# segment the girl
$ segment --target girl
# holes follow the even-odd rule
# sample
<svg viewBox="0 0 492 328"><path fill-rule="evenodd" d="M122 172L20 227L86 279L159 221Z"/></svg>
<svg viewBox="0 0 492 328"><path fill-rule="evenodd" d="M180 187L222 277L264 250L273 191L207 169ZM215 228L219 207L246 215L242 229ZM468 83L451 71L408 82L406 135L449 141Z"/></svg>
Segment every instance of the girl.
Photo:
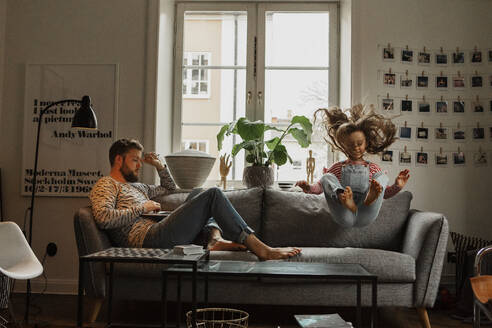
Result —
<svg viewBox="0 0 492 328"><path fill-rule="evenodd" d="M396 127L390 120L381 115L375 113L372 105L368 110L359 104L348 110L349 117L340 108L320 109L315 112L315 120L318 113L323 113L323 123L329 137L328 143L345 154L348 159L334 164L328 169L323 170L324 176L316 183L311 185L304 181L298 181L295 185L301 187L305 193L321 194L323 191L334 220L343 227L360 227L368 225L375 220L378 215L383 200L392 197L401 190L409 179L409 170L404 170L400 172L392 186L387 187L388 178L377 164L369 162L363 159L365 154L377 154L388 147L395 141Z"/></svg>

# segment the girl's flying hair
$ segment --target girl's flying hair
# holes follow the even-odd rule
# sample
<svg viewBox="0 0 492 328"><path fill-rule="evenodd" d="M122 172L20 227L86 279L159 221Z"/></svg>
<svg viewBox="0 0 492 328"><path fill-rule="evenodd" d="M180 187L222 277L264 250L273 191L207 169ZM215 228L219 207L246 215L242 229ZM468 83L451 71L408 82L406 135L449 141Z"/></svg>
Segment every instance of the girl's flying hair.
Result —
<svg viewBox="0 0 492 328"><path fill-rule="evenodd" d="M360 131L364 133L366 140L366 152L370 154L378 154L391 145L396 139L396 128L391 119L387 118L380 114L376 114L372 105L368 108L358 104L349 109L344 111L338 107L334 107L329 109L323 108L318 109L314 114L314 123L318 114L322 115L322 123L326 130L329 140L325 136L325 140L336 149L342 151L345 155L349 155L344 146L344 142L350 134L356 131Z"/></svg>

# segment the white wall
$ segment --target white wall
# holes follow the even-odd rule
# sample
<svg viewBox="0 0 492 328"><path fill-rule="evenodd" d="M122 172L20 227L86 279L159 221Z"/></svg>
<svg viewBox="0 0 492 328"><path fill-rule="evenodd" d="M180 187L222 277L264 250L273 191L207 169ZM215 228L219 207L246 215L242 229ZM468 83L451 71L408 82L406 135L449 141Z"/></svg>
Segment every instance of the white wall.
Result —
<svg viewBox="0 0 492 328"><path fill-rule="evenodd" d="M0 1L0 45L4 21L6 25L5 46L0 48L0 59L5 48L5 66L0 66L0 76L4 76L3 98L1 104L1 152L0 165L3 177L4 201L6 216L22 225L25 210L29 205L29 197L21 197L19 188L22 141L22 116L24 105L24 72L26 62L43 63L119 63L118 134L115 138L126 137L144 138L144 109L145 103L147 11L149 1L117 0L45 0L41 1L25 0L7 0L6 13L2 10L5 0ZM55 257L46 259L45 269L48 280L48 292L74 292L77 280L77 254L73 229L73 216L75 208L88 205L88 198L70 198L38 197L36 203L33 233L33 247L38 257L42 258L48 242L56 242L58 246L58 253ZM39 290L42 281L33 284L34 290Z"/></svg>
<svg viewBox="0 0 492 328"><path fill-rule="evenodd" d="M491 21L492 2L487 0L436 0L432 1L422 0L407 1L399 0L375 0L369 1L353 0L353 76L353 102L377 103L377 95L386 95L387 88L382 88L377 76L377 70L382 68L387 69L398 64L383 63L381 59L381 49L377 45L385 45L389 42L395 46L406 46L421 49L425 46L429 48L438 49L441 45L445 49L473 49L476 45L479 49L486 50L492 48L492 19ZM492 167L489 162L489 167L475 168L470 164L463 168L450 167L445 169L432 167L428 168L411 167L411 177L406 189L411 191L414 196L412 203L413 208L444 213L449 220L450 230L481 237L489 240L492 239L492 214L490 205L491 195L489 187L492 183ZM450 114L444 118L436 118L436 113L423 118L414 113L411 118L399 118L395 121L408 120L409 124L425 120L426 124L456 124L459 120L462 125L476 124L477 118L470 113L463 120ZM449 141L441 145L434 142L423 144L424 148L442 148L456 151L457 147ZM480 118L482 127L492 126L492 114L487 104L487 113ZM389 91L391 95L422 94L416 91L399 91L398 87ZM476 68L482 72L488 72L487 77L492 74L492 65L486 63ZM399 142L394 146L402 148L405 143L410 148L420 149L421 143L414 142L408 143ZM408 67L409 71L431 71L432 67L420 67L414 64ZM460 147L466 150L478 149L478 143L470 141ZM388 170L392 180L401 168L395 165ZM486 139L481 148L492 151L492 142ZM490 98L490 88L485 87L481 92L483 98ZM464 97L475 97L476 92L465 92ZM452 274L450 265L444 270ZM395 56L400 56L396 51Z"/></svg>
<svg viewBox="0 0 492 328"><path fill-rule="evenodd" d="M3 90L4 76L4 64L5 44L5 38L6 16L6 4L7 4L6 0L0 0L0 121L1 123L2 111Z"/></svg>

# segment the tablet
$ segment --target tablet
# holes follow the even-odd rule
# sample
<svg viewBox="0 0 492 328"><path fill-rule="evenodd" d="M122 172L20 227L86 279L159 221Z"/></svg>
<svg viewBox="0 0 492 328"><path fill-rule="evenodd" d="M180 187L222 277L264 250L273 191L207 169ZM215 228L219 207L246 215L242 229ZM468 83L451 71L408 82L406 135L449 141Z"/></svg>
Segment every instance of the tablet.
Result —
<svg viewBox="0 0 492 328"><path fill-rule="evenodd" d="M161 211L157 212L153 212L142 214L141 217L148 218L161 218L166 217L173 211Z"/></svg>

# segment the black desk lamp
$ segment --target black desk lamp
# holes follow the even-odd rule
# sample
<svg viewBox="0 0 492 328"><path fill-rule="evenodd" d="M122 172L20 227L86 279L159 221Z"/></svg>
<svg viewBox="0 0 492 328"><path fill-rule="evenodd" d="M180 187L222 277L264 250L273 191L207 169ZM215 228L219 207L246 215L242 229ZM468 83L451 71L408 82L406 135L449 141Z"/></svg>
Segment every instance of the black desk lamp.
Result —
<svg viewBox="0 0 492 328"><path fill-rule="evenodd" d="M65 103L76 103L80 104L80 108L76 111L72 120L72 128L83 129L97 129L97 118L91 106L91 101L89 96L85 95L81 100L67 99L55 102L50 104L42 110L40 111L38 123L35 156L34 168L32 184L31 204L30 208L29 227L29 235L28 242L31 247L32 240L32 229L34 208L34 204L36 189L37 168L38 164L39 142L41 123L43 114L52 107ZM30 280L27 280L26 307L25 318L25 322L28 323L30 293L31 291Z"/></svg>

